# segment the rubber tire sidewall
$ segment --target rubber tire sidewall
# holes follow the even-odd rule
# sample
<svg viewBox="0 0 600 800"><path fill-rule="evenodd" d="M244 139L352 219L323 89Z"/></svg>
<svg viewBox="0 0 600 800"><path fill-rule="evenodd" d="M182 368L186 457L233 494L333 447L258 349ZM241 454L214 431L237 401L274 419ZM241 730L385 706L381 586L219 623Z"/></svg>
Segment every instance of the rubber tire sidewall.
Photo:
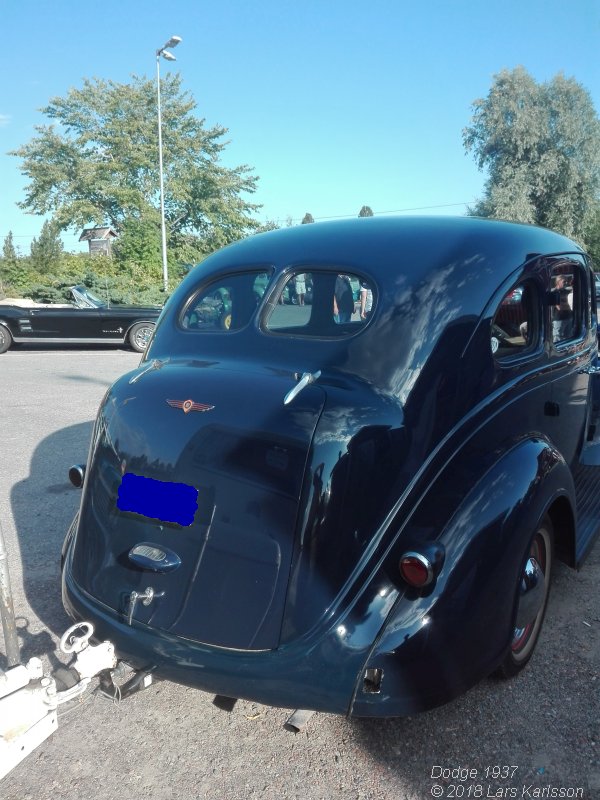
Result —
<svg viewBox="0 0 600 800"><path fill-rule="evenodd" d="M549 516L545 515L538 524L535 532L530 540L520 568L517 596L520 590L521 577L526 563L529 557L534 540L541 529L545 529L549 536L548 549L546 556L546 569L544 573L547 588L543 605L534 623L538 628L532 633L533 641L529 639L527 643L529 650L525 657L517 660L512 652L512 635L514 631L514 623L511 629L511 641L503 661L495 672L494 676L506 679L514 677L524 669L533 655L542 629L550 593L550 584L554 560L554 527ZM518 608L518 599L514 609Z"/></svg>
<svg viewBox="0 0 600 800"><path fill-rule="evenodd" d="M11 346L13 342L11 333L4 325L0 324L0 354L6 352Z"/></svg>

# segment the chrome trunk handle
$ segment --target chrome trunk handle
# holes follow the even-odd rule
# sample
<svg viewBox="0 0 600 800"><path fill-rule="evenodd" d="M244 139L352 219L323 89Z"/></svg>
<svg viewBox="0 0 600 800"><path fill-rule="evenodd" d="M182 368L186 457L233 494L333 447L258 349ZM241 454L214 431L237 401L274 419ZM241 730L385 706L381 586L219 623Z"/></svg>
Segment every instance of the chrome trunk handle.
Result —
<svg viewBox="0 0 600 800"><path fill-rule="evenodd" d="M289 404L306 386L317 381L321 374L320 370L314 373L304 372L298 382L284 397L284 405Z"/></svg>

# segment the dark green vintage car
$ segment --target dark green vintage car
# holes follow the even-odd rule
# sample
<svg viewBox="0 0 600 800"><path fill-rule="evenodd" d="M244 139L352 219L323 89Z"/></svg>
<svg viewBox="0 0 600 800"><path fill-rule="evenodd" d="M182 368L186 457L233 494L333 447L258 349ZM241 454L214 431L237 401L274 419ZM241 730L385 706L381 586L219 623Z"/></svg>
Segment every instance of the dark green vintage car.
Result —
<svg viewBox="0 0 600 800"><path fill-rule="evenodd" d="M580 568L600 531L600 417L596 295L590 260L577 244L556 233L531 226L470 218L379 217L300 226L251 236L207 257L172 293L140 365L114 382L102 401L92 435L88 461L70 469L71 481L82 489L81 505L65 539L62 555L64 607L72 619L92 622L96 638L113 642L117 656L138 673L122 687L105 683L115 698L156 675L216 694L222 707L240 698L268 705L368 717L408 716L450 701L493 672L507 678L518 674L531 659L542 628L555 560ZM311 303L289 303L290 290L298 285L311 290ZM356 308L357 292L370 294L369 310Z"/></svg>

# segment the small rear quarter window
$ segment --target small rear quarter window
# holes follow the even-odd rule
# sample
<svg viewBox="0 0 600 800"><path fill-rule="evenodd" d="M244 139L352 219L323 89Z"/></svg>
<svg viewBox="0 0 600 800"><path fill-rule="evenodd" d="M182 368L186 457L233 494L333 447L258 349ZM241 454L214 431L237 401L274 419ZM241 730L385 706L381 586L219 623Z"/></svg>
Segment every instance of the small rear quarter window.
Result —
<svg viewBox="0 0 600 800"><path fill-rule="evenodd" d="M222 276L206 285L187 303L181 318L182 328L199 332L234 331L246 326L252 318L264 295L270 278L270 273L265 271L259 272L253 271Z"/></svg>
<svg viewBox="0 0 600 800"><path fill-rule="evenodd" d="M505 295L500 304L492 323L490 342L492 352L495 358L502 360L508 359L525 354L535 349L540 337L540 321L538 294L535 286L532 282L526 281L516 286Z"/></svg>

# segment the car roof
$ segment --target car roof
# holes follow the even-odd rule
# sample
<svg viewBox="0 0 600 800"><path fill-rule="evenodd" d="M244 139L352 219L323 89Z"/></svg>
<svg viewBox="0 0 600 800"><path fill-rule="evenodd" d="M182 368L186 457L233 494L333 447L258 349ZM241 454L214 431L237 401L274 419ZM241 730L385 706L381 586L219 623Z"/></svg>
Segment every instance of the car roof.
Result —
<svg viewBox="0 0 600 800"><path fill-rule="evenodd" d="M479 277L483 284L497 284L534 254L581 251L580 247L564 236L536 226L470 217L371 217L301 225L254 235L224 248L204 261L200 267L202 273L206 274L226 267L262 265L273 265L281 269L292 266L342 265L384 280L397 269L409 283L422 282L428 275L457 262L467 265L476 262L479 266Z"/></svg>
<svg viewBox="0 0 600 800"><path fill-rule="evenodd" d="M359 376L373 384L405 394L400 388L415 378L443 339L455 356L459 356L495 292L521 265L539 255L580 252L579 246L559 234L533 226L467 217L374 217L303 225L255 235L233 244L208 257L185 278L167 304L163 325L155 338L152 356L165 356L172 352L198 352L199 342L177 334L177 316L199 286L224 273L271 267L281 278L295 268L311 271L321 267L368 278L377 291L376 305L372 319L358 335L342 341L302 341L302 337L262 336L260 327L249 326L235 342L217 335L202 343L202 354L235 356L244 352L249 360L267 358L287 363L295 357L309 368L320 369L323 363Z"/></svg>

